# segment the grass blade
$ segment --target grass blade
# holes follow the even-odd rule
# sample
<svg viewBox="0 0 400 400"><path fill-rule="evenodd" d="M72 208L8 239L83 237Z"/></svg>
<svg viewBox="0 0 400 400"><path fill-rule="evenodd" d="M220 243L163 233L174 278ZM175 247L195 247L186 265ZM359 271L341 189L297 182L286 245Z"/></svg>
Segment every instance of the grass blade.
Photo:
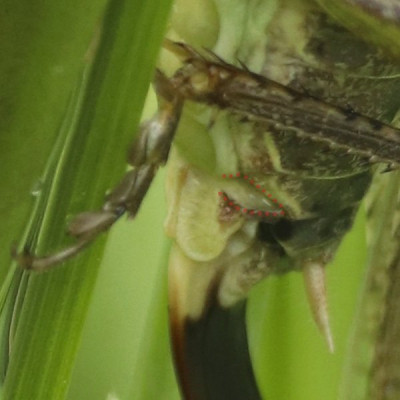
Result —
<svg viewBox="0 0 400 400"><path fill-rule="evenodd" d="M54 163L50 162L47 176L43 184L36 211L32 219L33 223L27 236L29 245L40 253L56 249L66 243L64 235L65 217L81 210L99 208L105 192L124 171L126 149L139 120L144 99L162 37L170 3L166 1L155 4L138 1L127 1L113 0L108 4L100 34L99 45L85 90L80 87L79 92L82 96L82 105L74 115L67 114L64 121L65 129L60 132L61 139L53 154ZM101 239L85 253L58 270L39 275L30 274L17 325L4 390L4 398L63 399L67 389L83 324L100 263L104 239Z"/></svg>

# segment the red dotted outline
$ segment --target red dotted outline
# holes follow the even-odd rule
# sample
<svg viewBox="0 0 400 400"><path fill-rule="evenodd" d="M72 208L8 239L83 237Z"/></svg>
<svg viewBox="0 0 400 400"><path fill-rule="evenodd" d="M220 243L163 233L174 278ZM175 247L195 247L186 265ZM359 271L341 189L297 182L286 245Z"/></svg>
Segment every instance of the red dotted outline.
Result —
<svg viewBox="0 0 400 400"><path fill-rule="evenodd" d="M261 217L264 216L269 217L273 217L284 216L285 212L281 203L278 203L278 200L269 193L265 195L269 198L274 202L279 204L277 205L282 209L280 212L260 211L262 210L249 209L242 207L228 198L223 192L218 192L218 196L223 196L223 201L226 202L229 207L233 208L237 211L241 211L245 214L252 216L257 216ZM253 185L264 194L266 193L266 189L262 188L259 184L255 184L255 180L250 178L246 175L242 176L240 172L235 173L237 174L222 174L222 178L241 178L248 181L252 185Z"/></svg>

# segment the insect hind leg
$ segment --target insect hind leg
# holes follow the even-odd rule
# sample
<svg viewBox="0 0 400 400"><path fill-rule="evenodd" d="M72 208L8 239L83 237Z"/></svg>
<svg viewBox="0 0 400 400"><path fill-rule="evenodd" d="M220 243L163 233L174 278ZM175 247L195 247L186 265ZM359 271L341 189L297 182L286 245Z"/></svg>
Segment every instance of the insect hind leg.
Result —
<svg viewBox="0 0 400 400"><path fill-rule="evenodd" d="M129 217L134 218L137 213L142 202L159 167L166 163L171 145L180 117L183 103L183 99L177 94L167 78L161 72L157 71L155 79L155 85L158 96L159 106L157 114L150 120L140 125L138 137L135 139L127 160L132 167L125 175L121 181L109 194L100 210L80 213L72 220L68 227L68 233L78 239L75 243L52 254L41 256L32 255L26 248L19 254L14 247L11 253L20 266L26 269L40 271L46 270L75 256L91 243L99 234L108 230L123 214L127 213Z"/></svg>

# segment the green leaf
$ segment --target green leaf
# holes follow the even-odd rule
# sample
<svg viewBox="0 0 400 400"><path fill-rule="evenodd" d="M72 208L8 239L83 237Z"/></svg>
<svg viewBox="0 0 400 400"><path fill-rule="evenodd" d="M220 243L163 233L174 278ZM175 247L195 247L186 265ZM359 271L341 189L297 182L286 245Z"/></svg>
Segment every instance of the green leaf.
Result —
<svg viewBox="0 0 400 400"><path fill-rule="evenodd" d="M347 357L343 382L340 399L351 400L368 398L375 399L383 398L394 399L398 397L399 390L398 383L400 361L398 350L400 327L398 315L400 273L399 260L400 249L398 237L399 225L398 211L399 207L399 191L400 175L397 171L389 174L377 174L374 178L373 184L367 198L367 215L368 261L362 287L363 290L359 300Z"/></svg>
<svg viewBox="0 0 400 400"><path fill-rule="evenodd" d="M0 148L1 166L0 170L1 192L0 213L2 222L0 226L0 241L2 245L0 252L0 278L3 279L7 271L5 267L10 261L10 249L12 241L21 238L32 204L32 198L28 193L38 190L47 159L53 146L67 107L69 99L84 66L91 57L88 51L105 5L105 0L93 0L88 4L73 0L60 3L49 0L45 0L34 4L28 0L15 2L6 0L2 2L0 30Z"/></svg>
<svg viewBox="0 0 400 400"><path fill-rule="evenodd" d="M39 106L35 104L35 91L30 91L31 96L15 106L20 116L14 121L9 121L10 131L25 125L25 134L31 120L23 115L26 104L51 115L55 122L42 128L51 132L44 137L58 137L42 183L36 190L40 192L26 237L28 247L42 254L66 246L65 231L66 217L87 209L100 208L105 191L112 186L124 172L126 151L137 126L157 55L164 32L170 1L161 1L156 4L138 1L111 0L107 6L102 23L96 26L104 5L98 5L92 19L88 19L89 6L75 8L70 3L67 14L81 21L81 31L87 34L80 37L80 30L68 20L54 19L58 12L62 13L62 6L44 7L42 17L46 22L37 25L47 42L38 40L35 45L37 63L34 68L27 60L26 82L35 81L35 70L42 68L41 55L46 62L46 55L41 53L47 44L53 50L74 39L84 51L89 46L91 33L97 32L86 55L89 67L84 68L81 81L71 99L68 111L64 111L67 101L52 104L57 97L67 99L84 64L83 51L76 51L74 58L76 67L72 78L61 90L59 86L52 86L53 70L47 70L42 78L51 95L47 94ZM42 274L29 273L26 292L20 295L20 311L11 347L10 361L3 392L4 399L63 399L67 390L81 333L101 259L104 243L104 237L87 251L61 268ZM22 142L24 149L21 153L13 152L15 159L23 160L29 169L29 161L35 157L42 157L42 153L35 153L35 141ZM47 29L48 24L62 31L61 39ZM11 19L17 19L19 8L10 6ZM36 14L30 15L25 8L26 18L32 17L32 23L36 22ZM27 194L29 190L25 185L22 192ZM28 150L35 155L27 158ZM61 130L54 129L61 124ZM58 65L52 62L53 69Z"/></svg>
<svg viewBox="0 0 400 400"><path fill-rule="evenodd" d="M400 17L398 11L398 4L397 0L393 0L383 1L379 0L375 1L355 0L338 0L334 1L326 0L318 0L318 2L329 14L354 34L363 38L371 42L380 48L398 58L400 57Z"/></svg>

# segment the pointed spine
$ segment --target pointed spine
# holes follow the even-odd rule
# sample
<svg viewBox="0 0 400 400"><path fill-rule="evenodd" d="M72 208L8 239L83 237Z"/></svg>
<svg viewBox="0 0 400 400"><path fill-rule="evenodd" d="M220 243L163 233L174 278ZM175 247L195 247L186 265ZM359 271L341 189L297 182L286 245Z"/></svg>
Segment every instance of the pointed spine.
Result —
<svg viewBox="0 0 400 400"><path fill-rule="evenodd" d="M326 295L325 278L325 270L324 265L316 262L307 262L303 267L303 274L307 296L315 322L323 335L327 343L330 352L334 353L334 345L333 338L330 326Z"/></svg>

